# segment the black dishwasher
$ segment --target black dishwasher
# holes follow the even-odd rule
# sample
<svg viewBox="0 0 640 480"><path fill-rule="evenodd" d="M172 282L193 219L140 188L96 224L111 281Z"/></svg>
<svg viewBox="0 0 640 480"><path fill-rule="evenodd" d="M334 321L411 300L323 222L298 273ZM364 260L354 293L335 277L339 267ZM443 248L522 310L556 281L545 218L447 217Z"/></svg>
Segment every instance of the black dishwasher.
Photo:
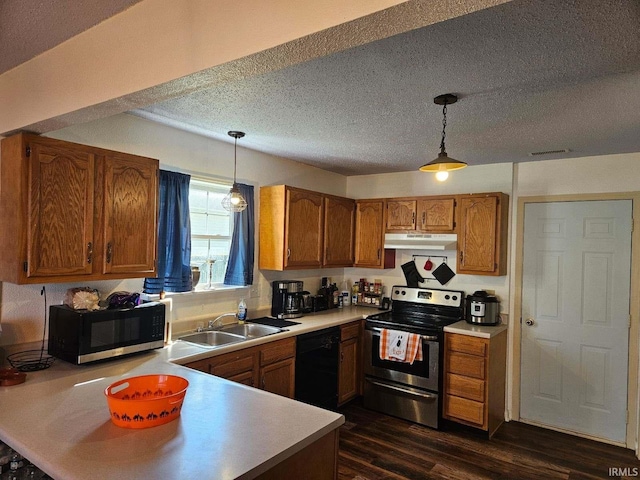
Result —
<svg viewBox="0 0 640 480"><path fill-rule="evenodd" d="M295 398L306 403L329 409L336 409L338 400L338 381L340 330L338 326L297 336L295 379Z"/></svg>

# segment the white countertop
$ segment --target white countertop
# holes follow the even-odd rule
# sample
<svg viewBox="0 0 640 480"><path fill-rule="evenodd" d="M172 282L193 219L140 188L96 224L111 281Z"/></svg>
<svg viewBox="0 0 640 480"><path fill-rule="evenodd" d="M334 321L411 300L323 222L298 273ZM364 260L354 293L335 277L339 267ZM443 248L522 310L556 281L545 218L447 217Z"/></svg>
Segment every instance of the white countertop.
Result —
<svg viewBox="0 0 640 480"><path fill-rule="evenodd" d="M450 333L455 333L484 338L491 338L508 329L506 324L501 324L494 326L487 326L470 324L463 320L458 322L445 327L444 326L444 331Z"/></svg>
<svg viewBox="0 0 640 480"><path fill-rule="evenodd" d="M179 365L200 359L360 319L375 312L374 308L350 307L315 314L292 320L300 323L284 332L215 349L207 349L178 341L162 349L119 360L79 367L58 359L48 370L28 373L25 384L0 388L0 438L25 456L56 480L97 478L106 479L172 478L217 479L253 478L345 423L343 415L196 371ZM153 373L175 374L186 378L190 383L179 419L167 424L147 429L126 429L115 426L111 421L103 392L108 385L122 378Z"/></svg>

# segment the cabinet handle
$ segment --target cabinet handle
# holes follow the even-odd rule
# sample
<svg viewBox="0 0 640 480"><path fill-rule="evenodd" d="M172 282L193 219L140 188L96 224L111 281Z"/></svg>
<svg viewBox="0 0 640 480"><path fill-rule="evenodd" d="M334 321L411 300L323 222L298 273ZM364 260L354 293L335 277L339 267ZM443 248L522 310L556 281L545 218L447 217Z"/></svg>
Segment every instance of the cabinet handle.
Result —
<svg viewBox="0 0 640 480"><path fill-rule="evenodd" d="M426 223L426 213L424 210L422 213L422 225L424 226Z"/></svg>
<svg viewBox="0 0 640 480"><path fill-rule="evenodd" d="M289 247L287 250L287 258L290 258L291 254L291 250Z"/></svg>
<svg viewBox="0 0 640 480"><path fill-rule="evenodd" d="M89 242L87 246L87 263L91 265L92 261L93 247L92 242Z"/></svg>
<svg viewBox="0 0 640 480"><path fill-rule="evenodd" d="M266 384L265 377L263 374L261 384L262 385L262 389L265 389Z"/></svg>
<svg viewBox="0 0 640 480"><path fill-rule="evenodd" d="M344 352L341 352L340 355L340 362L343 363L344 361Z"/></svg>
<svg viewBox="0 0 640 480"><path fill-rule="evenodd" d="M378 249L377 254L377 259L380 260L381 251L382 250Z"/></svg>
<svg viewBox="0 0 640 480"><path fill-rule="evenodd" d="M107 245L106 260L107 263L111 263L112 255L112 244L110 241Z"/></svg>
<svg viewBox="0 0 640 480"><path fill-rule="evenodd" d="M459 258L460 263L462 264L463 262L463 251L460 251Z"/></svg>
<svg viewBox="0 0 640 480"><path fill-rule="evenodd" d="M414 211L412 214L412 224L415 224L415 220L416 214Z"/></svg>

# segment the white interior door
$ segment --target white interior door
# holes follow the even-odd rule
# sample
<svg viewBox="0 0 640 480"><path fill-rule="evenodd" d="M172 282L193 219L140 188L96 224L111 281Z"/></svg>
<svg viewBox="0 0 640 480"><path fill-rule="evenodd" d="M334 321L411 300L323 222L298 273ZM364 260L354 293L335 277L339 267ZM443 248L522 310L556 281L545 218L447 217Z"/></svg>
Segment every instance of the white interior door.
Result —
<svg viewBox="0 0 640 480"><path fill-rule="evenodd" d="M621 443L625 442L627 399L632 210L632 200L526 203L524 215L523 281L522 288L521 401L520 410L522 419Z"/></svg>

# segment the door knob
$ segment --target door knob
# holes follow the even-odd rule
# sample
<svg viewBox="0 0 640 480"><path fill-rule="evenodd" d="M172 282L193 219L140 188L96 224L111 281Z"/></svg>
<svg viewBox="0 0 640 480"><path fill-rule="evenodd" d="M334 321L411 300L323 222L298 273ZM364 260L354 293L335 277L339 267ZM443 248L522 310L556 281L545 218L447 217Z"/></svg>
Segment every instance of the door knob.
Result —
<svg viewBox="0 0 640 480"><path fill-rule="evenodd" d="M530 326L534 325L534 320L531 318L527 318L525 322L528 326Z"/></svg>

